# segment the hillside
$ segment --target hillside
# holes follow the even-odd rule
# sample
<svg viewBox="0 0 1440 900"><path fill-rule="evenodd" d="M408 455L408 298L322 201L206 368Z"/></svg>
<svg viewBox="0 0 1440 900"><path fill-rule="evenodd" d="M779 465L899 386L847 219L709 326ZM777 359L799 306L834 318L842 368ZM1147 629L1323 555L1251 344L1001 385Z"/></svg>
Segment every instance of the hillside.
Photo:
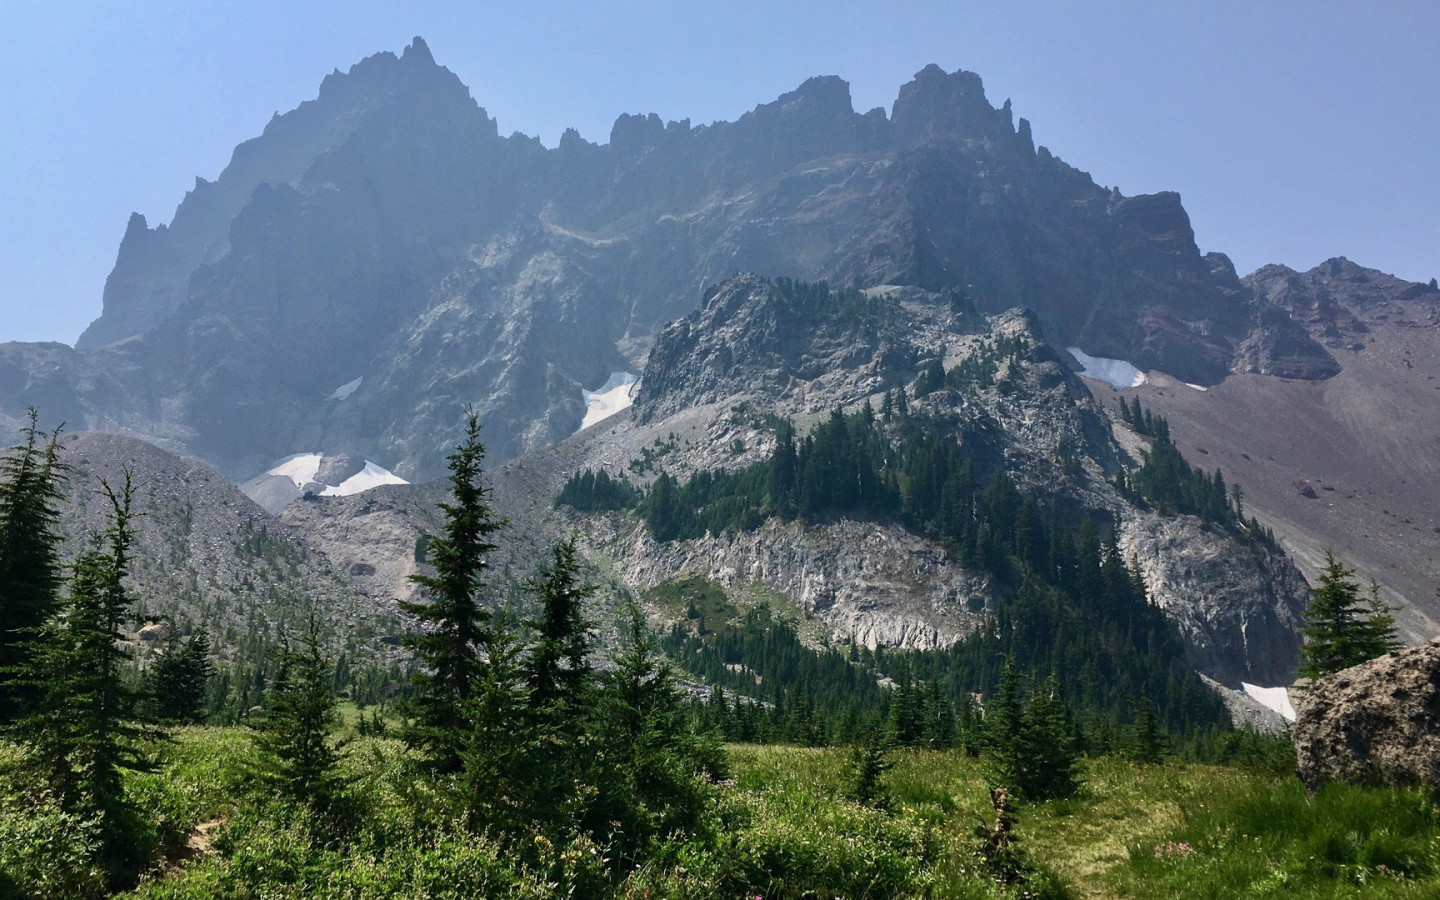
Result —
<svg viewBox="0 0 1440 900"><path fill-rule="evenodd" d="M1116 396L1135 397L1172 420L1179 445L1191 460L1222 468L1229 480L1244 486L1246 505L1270 525L1305 573L1314 575L1328 546L1359 571L1361 579L1377 578L1389 602L1402 604L1401 623L1411 641L1435 636L1440 625L1440 428L1440 296L1424 284L1409 283L1338 258L1305 273L1271 266L1246 279L1257 289L1292 310L1337 362L1337 376L1317 382L1238 373L1201 394L1159 377L1133 390L1089 382L1097 397L1111 406Z"/></svg>

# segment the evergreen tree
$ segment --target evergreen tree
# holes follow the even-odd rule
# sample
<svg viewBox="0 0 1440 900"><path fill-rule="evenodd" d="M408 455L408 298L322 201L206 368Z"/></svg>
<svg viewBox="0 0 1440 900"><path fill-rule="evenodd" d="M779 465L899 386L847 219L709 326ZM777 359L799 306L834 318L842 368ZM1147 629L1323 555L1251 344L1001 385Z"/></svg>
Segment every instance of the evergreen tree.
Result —
<svg viewBox="0 0 1440 900"><path fill-rule="evenodd" d="M21 442L0 459L0 727L20 716L33 694L23 685L38 631L57 609L63 576L57 552L60 543L58 506L68 467L60 461L59 429L47 436L38 429L38 412L31 407Z"/></svg>
<svg viewBox="0 0 1440 900"><path fill-rule="evenodd" d="M1134 728L1129 754L1135 761L1146 764L1159 764L1164 760L1166 747L1164 737L1160 730L1153 706L1148 697L1139 700L1139 712Z"/></svg>
<svg viewBox="0 0 1440 900"><path fill-rule="evenodd" d="M725 776L724 750L712 739L693 731L670 665L659 656L638 605L630 604L624 644L606 678L599 697L601 719L597 736L599 793L588 814L592 831L609 843L622 861L632 861L650 842L678 833L694 833L704 826L707 792L705 781Z"/></svg>
<svg viewBox="0 0 1440 900"><path fill-rule="evenodd" d="M260 761L258 776L283 795L319 810L331 810L344 783L339 772L339 752L329 739L338 719L332 680L332 665L323 648L317 614L311 609L298 651L292 650L287 639L283 646L277 675L272 682L264 706L264 713L256 727L255 740Z"/></svg>
<svg viewBox="0 0 1440 900"><path fill-rule="evenodd" d="M154 716L163 721L185 724L197 724L203 721L209 680L214 674L214 667L209 657L210 643L207 631L202 626L195 629L187 641L182 642L176 637L171 637L147 670L146 686Z"/></svg>
<svg viewBox="0 0 1440 900"><path fill-rule="evenodd" d="M1309 588L1310 601L1305 614L1305 625L1301 630L1307 641L1301 650L1301 662L1298 673L1301 677L1316 678L1359 664L1387 652L1395 645L1394 620L1379 602L1378 587L1373 593L1370 607L1361 599L1359 585L1353 578L1355 570L1345 566L1327 548L1325 565L1320 573L1318 586Z"/></svg>
<svg viewBox="0 0 1440 900"><path fill-rule="evenodd" d="M1072 796L1080 786L1077 771L1080 753L1068 707L1061 695L1058 679L1052 674L1033 694L1022 723L1018 767L1022 774L1021 781L1016 787L1024 798L1031 800L1046 800Z"/></svg>
<svg viewBox="0 0 1440 900"><path fill-rule="evenodd" d="M517 836L537 813L537 799L546 786L536 783L542 769L536 756L540 745L524 663L524 647L502 613L483 641L485 664L477 669L471 696L464 703L463 716L468 725L460 747L460 778L468 825L475 830L492 829L504 836Z"/></svg>
<svg viewBox="0 0 1440 900"><path fill-rule="evenodd" d="M403 602L401 608L419 620L424 632L407 640L407 645L416 651L422 666L415 676L416 692L411 709L413 719L406 733L407 743L421 751L435 771L454 772L460 765L460 745L472 728L465 715L481 668L481 649L489 636L490 614L477 599L490 554L498 548L492 538L505 524L493 514L481 477L485 449L479 438L481 426L475 412L468 413L464 441L449 458L451 500L440 504L445 520L444 534L429 537L426 554L436 570L434 575L418 574L410 578L424 590L429 602Z"/></svg>
<svg viewBox="0 0 1440 900"><path fill-rule="evenodd" d="M138 730L127 721L135 697L122 673L129 654L121 648L121 629L133 604L125 586L133 537L132 520L133 482L128 469L118 492L102 481L102 490L111 508L110 525L75 562L62 608L47 627L35 636L36 651L18 680L37 694L33 706L14 732L33 747L44 778L68 810L98 822L102 860L116 882L129 878L142 859L136 847L133 814L126 800L121 771L139 765L135 750Z"/></svg>
<svg viewBox="0 0 1440 900"><path fill-rule="evenodd" d="M589 624L583 616L583 603L597 588L581 579L574 536L553 547L551 565L529 582L529 589L539 602L544 616L532 625L538 635L525 667L528 675L528 701L535 720L537 749L533 756L538 820L554 823L568 817L563 808L575 796L580 770L587 764L593 673L588 659L591 643ZM505 655L491 653L490 669Z"/></svg>
<svg viewBox="0 0 1440 900"><path fill-rule="evenodd" d="M990 780L997 786L1017 790L1025 778L1022 755L1024 751L1022 741L1023 711L1018 678L1012 657L1006 657L997 691L985 707L986 743Z"/></svg>
<svg viewBox="0 0 1440 900"><path fill-rule="evenodd" d="M852 747L850 762L850 797L857 803L883 810L888 809L892 802L889 792L883 782L884 775L895 763L888 758L889 742L884 733L873 733L867 740Z"/></svg>

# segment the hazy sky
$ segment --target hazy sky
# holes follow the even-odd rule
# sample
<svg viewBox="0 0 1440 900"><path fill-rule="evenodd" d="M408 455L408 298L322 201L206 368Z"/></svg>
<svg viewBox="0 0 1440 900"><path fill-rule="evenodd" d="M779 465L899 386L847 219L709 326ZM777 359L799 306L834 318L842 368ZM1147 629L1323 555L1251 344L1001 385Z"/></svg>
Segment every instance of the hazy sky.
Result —
<svg viewBox="0 0 1440 900"><path fill-rule="evenodd" d="M1202 249L1227 251L1243 273L1272 260L1305 269L1335 254L1418 281L1440 274L1440 2L1208 0L1189 2L834 2L416 2L39 2L6 0L0 17L0 339L72 341L100 311L101 291L131 210L165 223L196 176L217 177L236 144L259 133L271 115L315 96L322 76L380 50L400 51L415 34L424 36L438 62L456 73L505 132L537 134L551 147L567 125L602 143L619 112L654 112L667 119L729 120L818 74L848 79L857 109L891 105L900 85L927 63L979 72L995 105L1011 97L1016 114L1032 120L1036 142L1126 195L1167 189L1181 192Z"/></svg>

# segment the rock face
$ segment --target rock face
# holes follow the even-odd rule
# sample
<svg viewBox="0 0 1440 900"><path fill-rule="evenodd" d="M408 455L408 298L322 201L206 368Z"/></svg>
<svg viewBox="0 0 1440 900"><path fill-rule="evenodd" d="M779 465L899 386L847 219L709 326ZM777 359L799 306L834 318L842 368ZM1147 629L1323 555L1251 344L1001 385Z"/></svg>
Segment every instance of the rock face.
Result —
<svg viewBox="0 0 1440 900"><path fill-rule="evenodd" d="M1440 642L1393 653L1318 680L1304 692L1293 731L1299 776L1311 790L1334 780L1363 784L1440 786Z"/></svg>
<svg viewBox="0 0 1440 900"><path fill-rule="evenodd" d="M569 131L553 151L524 136L501 137L496 124L418 39L401 54L380 53L324 80L317 98L271 121L262 135L239 146L217 181L198 181L167 226L132 217L106 288L104 312L72 350L55 344L0 348L0 415L17 416L28 403L76 428L126 429L203 459L237 482L302 449L355 453L415 482L439 475L471 404L481 413L496 461L552 444L577 430L586 409L580 391L597 387L614 371L638 372L657 329L701 304L704 288L740 270L871 288L891 284L962 296L985 314L1026 306L1056 342L1205 384L1223 379L1257 318L1252 296L1230 267L1200 254L1177 194L1124 197L1034 145L1029 124L987 101L979 75L928 67L902 88L892 110L854 111L845 81L819 77L731 122L696 127L651 116L622 116L603 146ZM1279 306L1260 319L1275 337L1241 360L1304 377L1321 377L1325 368L1284 363L1300 352Z"/></svg>
<svg viewBox="0 0 1440 900"><path fill-rule="evenodd" d="M1306 582L1283 554L1257 545L1243 544L1202 526L1192 517L1161 517L1148 512L1129 515L1122 526L1121 545L1124 554L1137 560L1153 598L1177 624L1186 642L1190 665L1225 684L1236 686L1243 680L1265 685L1288 684L1298 661Z"/></svg>
<svg viewBox="0 0 1440 900"><path fill-rule="evenodd" d="M976 629L987 606L994 606L989 582L952 564L941 549L893 524L846 520L807 527L773 520L755 531L659 545L642 527L594 548L611 556L626 585L638 592L682 575L699 575L724 586L759 585L787 598L822 622L836 641L869 646L932 649L949 646Z"/></svg>

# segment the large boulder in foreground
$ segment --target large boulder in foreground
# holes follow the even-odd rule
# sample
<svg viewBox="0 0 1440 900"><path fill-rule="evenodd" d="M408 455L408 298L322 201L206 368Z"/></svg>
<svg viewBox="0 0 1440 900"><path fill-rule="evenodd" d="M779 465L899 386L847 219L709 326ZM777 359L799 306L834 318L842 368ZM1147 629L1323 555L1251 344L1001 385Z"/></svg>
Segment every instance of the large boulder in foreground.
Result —
<svg viewBox="0 0 1440 900"><path fill-rule="evenodd" d="M1440 639L1417 648L1399 651L1322 678L1304 691L1293 732L1299 777L1311 790L1334 780L1359 784L1440 786Z"/></svg>

